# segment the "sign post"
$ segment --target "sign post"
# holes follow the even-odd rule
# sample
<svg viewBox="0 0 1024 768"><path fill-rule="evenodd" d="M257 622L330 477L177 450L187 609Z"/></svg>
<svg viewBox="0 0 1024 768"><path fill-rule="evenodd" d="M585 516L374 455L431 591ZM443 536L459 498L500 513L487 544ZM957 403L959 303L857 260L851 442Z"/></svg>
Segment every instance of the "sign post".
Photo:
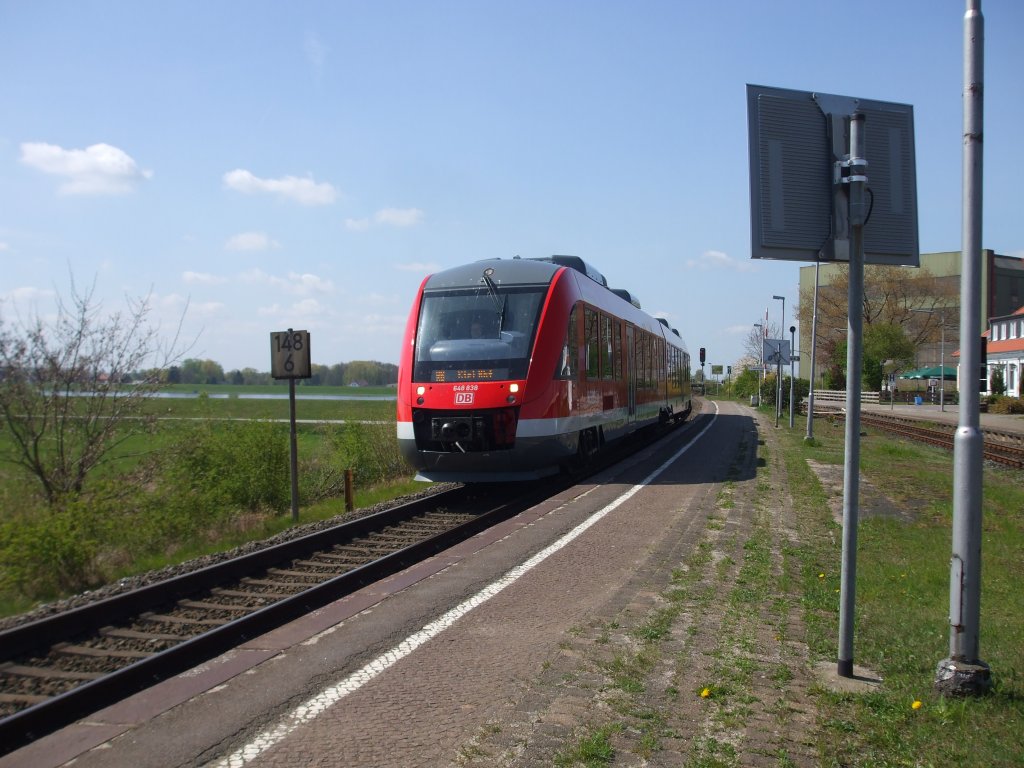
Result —
<svg viewBox="0 0 1024 768"><path fill-rule="evenodd" d="M291 509L293 523L298 521L297 437L296 430L295 378L311 378L310 348L308 331L295 331L289 328L286 332L271 332L271 376L276 379L288 379L289 385Z"/></svg>
<svg viewBox="0 0 1024 768"><path fill-rule="evenodd" d="M839 634L838 675L853 677L853 621L860 456L860 407L863 337L863 284L865 263L910 266L919 266L913 110L909 105L747 84L750 171L752 258L849 262L846 428L844 463L843 542ZM871 163L871 183L868 187L868 157ZM963 340L972 336L961 331Z"/></svg>

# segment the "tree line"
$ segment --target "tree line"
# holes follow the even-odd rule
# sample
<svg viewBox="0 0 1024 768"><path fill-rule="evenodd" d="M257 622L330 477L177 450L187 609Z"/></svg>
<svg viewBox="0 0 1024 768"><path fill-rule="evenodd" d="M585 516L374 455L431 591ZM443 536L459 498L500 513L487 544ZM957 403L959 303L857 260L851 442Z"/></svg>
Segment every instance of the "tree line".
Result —
<svg viewBox="0 0 1024 768"><path fill-rule="evenodd" d="M372 361L353 361L325 365L311 364L311 378L298 380L301 386L388 386L397 383L398 368L395 364ZM171 384L211 385L216 384L251 385L263 385L276 383L269 372L259 371L250 367L225 371L221 365L213 360L187 359L166 369L166 383Z"/></svg>

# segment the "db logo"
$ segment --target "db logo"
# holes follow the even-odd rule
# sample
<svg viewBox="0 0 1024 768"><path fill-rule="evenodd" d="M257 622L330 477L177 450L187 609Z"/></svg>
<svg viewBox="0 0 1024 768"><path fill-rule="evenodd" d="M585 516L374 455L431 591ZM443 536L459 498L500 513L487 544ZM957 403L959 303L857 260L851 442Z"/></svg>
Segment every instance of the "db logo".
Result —
<svg viewBox="0 0 1024 768"><path fill-rule="evenodd" d="M474 392L456 392L454 399L455 404L472 404L474 401Z"/></svg>

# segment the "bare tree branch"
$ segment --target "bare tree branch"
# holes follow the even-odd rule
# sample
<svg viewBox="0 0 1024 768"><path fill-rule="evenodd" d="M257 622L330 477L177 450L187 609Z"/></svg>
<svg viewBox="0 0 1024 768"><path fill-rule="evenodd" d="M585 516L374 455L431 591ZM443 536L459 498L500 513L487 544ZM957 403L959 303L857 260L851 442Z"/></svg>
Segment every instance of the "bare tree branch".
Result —
<svg viewBox="0 0 1024 768"><path fill-rule="evenodd" d="M38 484L39 491L48 504L58 507L65 499L85 493L88 478L102 464L126 456L122 449L128 439L150 428L151 418L143 416L143 402L161 386L161 372L178 360L183 351L178 349L179 327L169 347L149 321L150 299L128 299L126 309L105 316L95 297L95 281L85 292L79 292L72 277L69 300L58 296L56 318L49 322L37 315L26 322L0 320L0 427L9 433L11 449L0 455L0 460L22 467Z"/></svg>

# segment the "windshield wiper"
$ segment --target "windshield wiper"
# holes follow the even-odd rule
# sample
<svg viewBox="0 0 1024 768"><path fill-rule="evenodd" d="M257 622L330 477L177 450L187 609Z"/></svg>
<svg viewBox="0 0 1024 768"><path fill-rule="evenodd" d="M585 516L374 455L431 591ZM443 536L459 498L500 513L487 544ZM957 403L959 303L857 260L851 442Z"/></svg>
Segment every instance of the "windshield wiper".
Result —
<svg viewBox="0 0 1024 768"><path fill-rule="evenodd" d="M500 334L503 327L506 306L507 304L507 297L499 297L498 286L493 280L491 276L494 272L493 268L488 267L483 273L483 278L488 288L489 293L494 303L499 316L499 324L498 329Z"/></svg>

